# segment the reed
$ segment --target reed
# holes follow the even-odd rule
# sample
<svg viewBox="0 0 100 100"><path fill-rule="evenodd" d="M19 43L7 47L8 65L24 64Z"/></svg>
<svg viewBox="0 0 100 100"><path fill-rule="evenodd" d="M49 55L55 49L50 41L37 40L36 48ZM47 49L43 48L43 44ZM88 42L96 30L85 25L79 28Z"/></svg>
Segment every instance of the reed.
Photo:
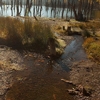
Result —
<svg viewBox="0 0 100 100"><path fill-rule="evenodd" d="M51 30L49 25L47 24L45 24L41 22L34 22L30 19L24 19L24 21L22 21L16 18L5 17L1 17L0 20L0 31L4 31L3 32L6 36L6 40L8 45L14 47L18 48L17 47L21 48L22 47L27 47L27 49L33 48L34 49L39 49L37 50L42 49L40 50L47 48L48 43L48 39L53 37L53 34Z"/></svg>

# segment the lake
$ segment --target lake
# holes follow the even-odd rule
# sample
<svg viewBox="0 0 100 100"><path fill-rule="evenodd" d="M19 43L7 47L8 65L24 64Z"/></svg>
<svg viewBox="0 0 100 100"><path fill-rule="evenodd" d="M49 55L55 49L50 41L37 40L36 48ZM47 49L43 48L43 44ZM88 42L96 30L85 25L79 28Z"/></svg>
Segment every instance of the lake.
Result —
<svg viewBox="0 0 100 100"><path fill-rule="evenodd" d="M0 12L1 10L0 15L1 16L6 16L4 17L11 16L30 16L28 17L36 16L45 17L52 18L56 18L54 17L58 18L62 18L71 17L71 18L75 16L74 15L73 12L69 11L68 10L67 8L63 9L64 8L57 8L55 9L51 7L42 6L41 8L41 6L35 7L37 6L32 6L30 10L27 8L25 8L27 7L23 5L22 8L19 6L18 9L16 5L14 9L14 7L11 8L11 5L3 5L2 8L0 6Z"/></svg>
<svg viewBox="0 0 100 100"><path fill-rule="evenodd" d="M2 5L2 7L0 7L0 12L1 10L0 15L1 16L5 16L3 17L12 16L27 16L31 17L36 16L44 17L53 18L67 18L65 19L69 18L67 19L71 18L74 18L74 14L72 10L72 9L57 7L57 8L42 6L34 6L34 5L30 8L26 7L26 5L18 6L16 5L11 7L11 5ZM98 10L93 10L92 13L92 17L93 19L97 19L100 18L100 11Z"/></svg>

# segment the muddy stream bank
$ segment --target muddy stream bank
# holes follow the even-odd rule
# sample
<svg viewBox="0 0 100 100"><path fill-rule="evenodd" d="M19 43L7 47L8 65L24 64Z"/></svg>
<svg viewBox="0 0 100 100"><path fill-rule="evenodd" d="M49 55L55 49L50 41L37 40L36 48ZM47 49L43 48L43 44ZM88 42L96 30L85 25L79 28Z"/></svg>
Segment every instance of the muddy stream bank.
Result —
<svg viewBox="0 0 100 100"><path fill-rule="evenodd" d="M2 46L0 48L0 91L0 100L83 100L78 96L71 96L67 91L67 89L72 88L72 85L70 85L61 81L61 79L71 80L76 84L82 84L83 86L85 82L84 79L80 81L80 78L84 76L84 71L81 71L85 68L79 67L79 66L83 65L84 66L87 68L88 66L92 67L94 63L90 65L90 61L88 65L87 55L82 47L83 39L81 36L73 36L75 37L69 36L65 36L64 38L66 42L70 41L68 45L66 46L64 54L57 60L55 61L50 61L50 60L45 58L43 55L35 53L29 52L23 52L23 54L18 52L19 51L12 50L8 47ZM86 100L90 100L92 99L85 97L88 99L83 99ZM84 98L84 96L80 97L83 98ZM77 67L77 65L78 66L78 70ZM90 82L89 80L88 84ZM89 72L85 73L86 74Z"/></svg>

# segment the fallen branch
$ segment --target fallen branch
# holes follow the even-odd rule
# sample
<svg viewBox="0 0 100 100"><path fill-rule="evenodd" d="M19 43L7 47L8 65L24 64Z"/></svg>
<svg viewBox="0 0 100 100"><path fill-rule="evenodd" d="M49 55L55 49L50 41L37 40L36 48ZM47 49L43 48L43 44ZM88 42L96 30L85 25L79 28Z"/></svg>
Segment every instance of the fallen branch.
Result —
<svg viewBox="0 0 100 100"><path fill-rule="evenodd" d="M73 82L65 79L62 79L60 80L69 84L75 85Z"/></svg>
<svg viewBox="0 0 100 100"><path fill-rule="evenodd" d="M35 17L37 16L34 16L35 20L37 21L39 20Z"/></svg>
<svg viewBox="0 0 100 100"><path fill-rule="evenodd" d="M69 94L74 95L87 96L91 96L92 90L91 89L87 89L82 86L83 85L78 85L76 88L68 89L67 90Z"/></svg>
<svg viewBox="0 0 100 100"><path fill-rule="evenodd" d="M74 95L78 95L78 91L77 91L74 89L69 89L67 90L69 94Z"/></svg>

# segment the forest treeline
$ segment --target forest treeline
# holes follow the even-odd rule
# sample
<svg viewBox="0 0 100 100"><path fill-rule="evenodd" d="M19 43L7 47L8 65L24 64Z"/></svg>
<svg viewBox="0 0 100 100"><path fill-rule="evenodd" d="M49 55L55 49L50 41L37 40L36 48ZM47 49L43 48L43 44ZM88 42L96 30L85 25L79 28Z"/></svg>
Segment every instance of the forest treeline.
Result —
<svg viewBox="0 0 100 100"><path fill-rule="evenodd" d="M22 9L19 9L23 7L21 6L24 5L26 10L25 12L27 12L24 14L28 14L26 13L31 11L29 10L33 7L31 6L35 6L33 10L33 11L37 10L35 11L40 11L41 13L42 9L42 6L45 5L47 10L49 8L47 7L52 7L52 9L50 9L56 13L56 9L58 8L62 8L62 17L63 19L63 14L66 8L67 8L66 15L67 17L67 13L70 11L72 13L74 13L74 16L76 20L82 21L87 20L92 18L92 11L95 9L100 9L100 0L0 0L0 6L2 9L2 5L11 5L11 10L16 8L17 10L17 15L20 15Z"/></svg>

